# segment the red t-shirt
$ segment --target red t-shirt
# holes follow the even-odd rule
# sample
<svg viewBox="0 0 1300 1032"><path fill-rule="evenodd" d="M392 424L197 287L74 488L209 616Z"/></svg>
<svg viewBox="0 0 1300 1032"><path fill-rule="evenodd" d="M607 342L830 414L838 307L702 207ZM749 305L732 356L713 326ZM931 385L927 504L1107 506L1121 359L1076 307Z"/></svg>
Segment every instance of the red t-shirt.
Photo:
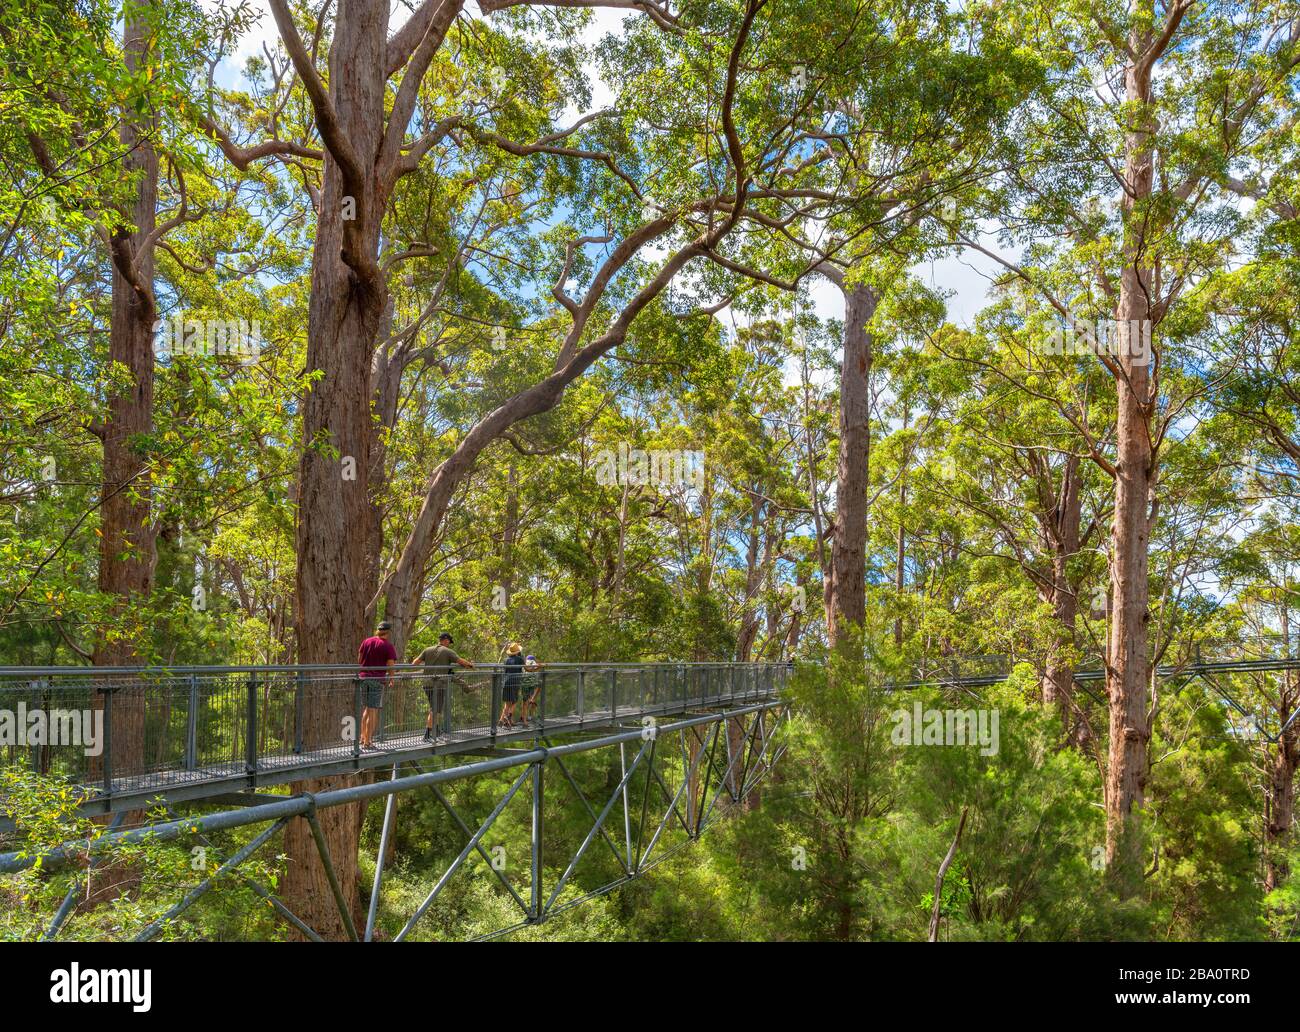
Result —
<svg viewBox="0 0 1300 1032"><path fill-rule="evenodd" d="M390 660L396 662L397 654L395 649L391 642L377 636L372 636L363 641L358 651L358 662L361 667L372 667L385 668ZM362 669L359 674L363 678L378 678L386 676L386 669L378 669L372 670Z"/></svg>

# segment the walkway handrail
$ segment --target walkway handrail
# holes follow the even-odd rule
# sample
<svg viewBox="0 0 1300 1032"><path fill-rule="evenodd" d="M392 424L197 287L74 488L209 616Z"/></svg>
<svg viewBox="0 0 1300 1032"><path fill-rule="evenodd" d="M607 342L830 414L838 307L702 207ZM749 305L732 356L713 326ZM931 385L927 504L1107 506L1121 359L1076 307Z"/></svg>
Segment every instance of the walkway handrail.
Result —
<svg viewBox="0 0 1300 1032"><path fill-rule="evenodd" d="M52 676L109 676L132 675L168 676L175 675L225 673L341 672L356 673L359 669L382 670L388 667L360 667L355 663L334 664L164 665L127 666L0 666L0 678ZM548 669L637 668L651 666L693 668L743 667L789 667L789 662L762 662L649 660L634 661L545 662L541 665ZM395 663L392 669L396 671L423 672L427 666L419 663ZM496 661L475 662L475 669L503 670L506 664Z"/></svg>
<svg viewBox="0 0 1300 1032"><path fill-rule="evenodd" d="M356 665L135 668L0 668L0 708L7 728L19 728L19 740L0 741L0 754L45 773L60 774L88 790L85 807L106 812L160 798L179 801L388 765L395 756L416 757L491 748L501 742L524 744L539 734L619 728L646 718L733 707L776 698L785 687L790 667L783 663L547 663L534 672L490 662L470 668L414 665L371 669L382 676L365 678Z"/></svg>

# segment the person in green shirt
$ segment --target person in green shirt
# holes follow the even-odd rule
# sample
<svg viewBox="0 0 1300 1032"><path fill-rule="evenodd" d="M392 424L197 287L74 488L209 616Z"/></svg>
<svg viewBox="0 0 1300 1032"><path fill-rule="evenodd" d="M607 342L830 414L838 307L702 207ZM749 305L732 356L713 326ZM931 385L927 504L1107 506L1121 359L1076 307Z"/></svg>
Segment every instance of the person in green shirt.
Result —
<svg viewBox="0 0 1300 1032"><path fill-rule="evenodd" d="M424 673L429 676L429 683L424 689L430 708L423 742L432 742L434 738L434 726L441 721L446 699L446 693L453 679L468 692L463 680L453 673L456 667L474 669L474 663L459 656L452 647L454 643L451 634L444 632L439 635L439 645L424 649L413 662L424 666Z"/></svg>
<svg viewBox="0 0 1300 1032"><path fill-rule="evenodd" d="M528 655L525 660L521 699L522 713L521 725L526 727L531 713L536 713L541 692L541 679L540 674L542 666L533 655Z"/></svg>

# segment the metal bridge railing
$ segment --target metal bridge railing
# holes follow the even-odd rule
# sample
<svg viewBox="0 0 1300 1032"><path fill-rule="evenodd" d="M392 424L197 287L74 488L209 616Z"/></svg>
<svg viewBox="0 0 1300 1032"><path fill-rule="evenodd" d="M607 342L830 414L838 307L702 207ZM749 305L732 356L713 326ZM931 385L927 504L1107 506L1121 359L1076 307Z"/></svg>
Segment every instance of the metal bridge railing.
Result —
<svg viewBox="0 0 1300 1032"><path fill-rule="evenodd" d="M1188 643L1176 643L1162 654L1160 669L1165 672L1212 667L1228 669L1279 666L1300 662L1300 637L1278 634L1253 635ZM993 654L979 655L954 654L927 658L914 664L896 688L929 684L961 684L976 685L1007 679L1017 663L1043 658L1024 655ZM1074 673L1078 680L1098 680L1104 677L1102 658L1093 652L1084 656Z"/></svg>
<svg viewBox="0 0 1300 1032"><path fill-rule="evenodd" d="M161 669L0 668L0 756L99 790L101 797L233 780L248 786L286 780L291 773L384 762L382 755L363 753L359 731L368 688L355 667L201 667ZM388 752L422 748L429 713L437 709L434 745L489 745L504 733L515 736L637 720L649 714L684 712L693 708L755 702L774 697L786 685L786 664L552 664L521 679L520 700L537 694L537 708L526 729L498 726L506 674L500 664L457 669L449 678L407 665L385 678L375 743Z"/></svg>

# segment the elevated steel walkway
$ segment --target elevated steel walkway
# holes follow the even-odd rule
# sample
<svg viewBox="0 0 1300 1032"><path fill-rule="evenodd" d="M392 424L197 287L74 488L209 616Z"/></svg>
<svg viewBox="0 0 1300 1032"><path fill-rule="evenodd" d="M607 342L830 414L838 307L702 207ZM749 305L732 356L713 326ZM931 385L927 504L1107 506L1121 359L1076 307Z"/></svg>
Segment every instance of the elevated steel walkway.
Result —
<svg viewBox="0 0 1300 1032"><path fill-rule="evenodd" d="M461 670L448 682L419 668L402 667L385 679L376 751L364 751L357 732L368 691L354 668L292 667L121 669L0 669L0 718L8 714L10 733L46 722L44 740L2 744L8 759L69 778L85 787L84 810L115 813L107 831L53 848L0 853L0 875L40 866L45 871L74 870L66 898L40 937L53 940L73 916L87 860L92 867L125 845L144 841L212 844L212 837L261 825L261 830L213 868L204 868L182 898L126 937L141 941L157 938L224 878L237 877L305 939L322 937L271 890L239 869L295 819L309 824L347 938L369 942L377 937L387 851L401 793L430 791L465 843L392 938L409 939L449 882L478 858L517 908L515 919L482 937L494 937L556 916L642 875L680 850L750 796L784 753L777 734L788 709L781 696L790 668L784 664L552 664L521 688L539 704L527 727L498 723L506 681L502 667ZM318 818L321 809L385 799L383 824L364 929L351 912ZM532 816L526 885L499 869L486 850L485 837L515 798L528 799ZM465 818L441 789L454 781L506 773L510 784L492 782L497 800L485 818ZM613 789L584 787L565 764L572 756L616 748L621 776ZM591 820L577 847L548 835L545 799L557 791ZM259 787L359 771L374 772L338 788L287 795L255 792ZM607 847L617 876L593 889L577 889L578 868ZM574 849L550 885L544 853ZM228 808L179 816L171 807L185 801ZM123 819L147 806L150 821L132 828ZM90 742L63 740L89 722ZM424 741L426 719L437 710L433 740ZM621 806L621 835L609 828Z"/></svg>
<svg viewBox="0 0 1300 1032"><path fill-rule="evenodd" d="M37 771L65 775L85 788L84 808L93 814L132 810L148 803L200 800L351 771L390 767L397 761L487 750L560 733L611 730L698 711L714 711L777 698L786 683L787 664L594 663L549 665L523 682L520 694L537 697L537 708L527 726L504 727L499 721L505 685L504 669L497 664L458 670L448 679L409 665L397 667L384 683L374 752L362 748L360 729L368 688L355 667L0 668L0 753ZM435 702L440 710L432 741L425 741L426 722Z"/></svg>
<svg viewBox="0 0 1300 1032"><path fill-rule="evenodd" d="M1200 678L1257 732L1269 741L1276 742L1300 716L1300 709L1284 715L1276 728L1267 728L1236 698L1237 694L1223 683L1223 675L1280 673L1300 670L1300 641L1279 635L1257 635L1237 639L1199 642L1184 650L1171 662L1161 662L1156 669L1156 676L1164 683L1185 683ZM914 667L909 679L888 683L889 690L906 690L927 687L941 687L973 693L978 689L1008 680L1015 666L1029 658L1001 655L954 655L926 661ZM1094 655L1089 664L1072 673L1073 682L1095 701L1104 705L1104 690L1099 693L1094 686L1105 681L1107 672Z"/></svg>

